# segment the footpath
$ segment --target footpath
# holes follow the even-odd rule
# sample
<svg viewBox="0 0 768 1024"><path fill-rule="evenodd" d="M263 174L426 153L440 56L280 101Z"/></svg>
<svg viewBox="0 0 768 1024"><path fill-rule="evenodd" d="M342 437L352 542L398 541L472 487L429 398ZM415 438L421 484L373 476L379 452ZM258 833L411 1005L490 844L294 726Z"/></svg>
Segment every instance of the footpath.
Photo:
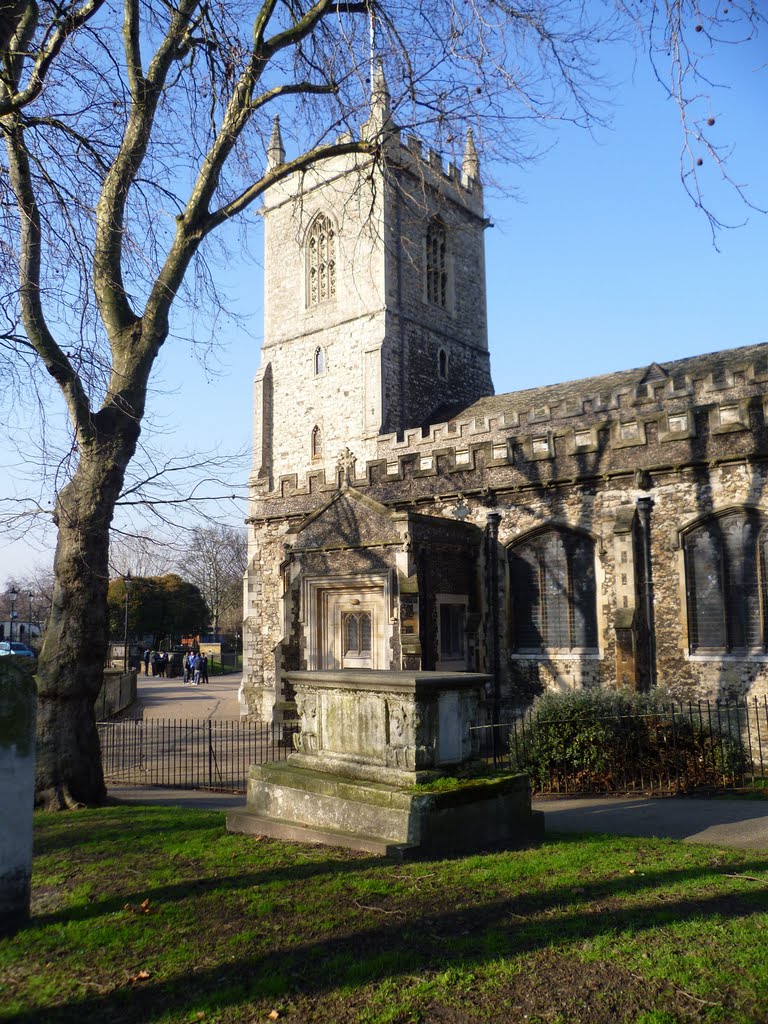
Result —
<svg viewBox="0 0 768 1024"><path fill-rule="evenodd" d="M548 833L596 833L629 836L669 838L685 842L746 849L768 850L768 800L721 797L704 798L686 797L652 798L640 797L535 798L532 806L545 814L545 828ZM139 711L144 718L173 718L238 719L240 715L238 699L239 675L212 677L208 685L184 686L182 679L164 679L141 675L138 681ZM182 790L111 786L108 792L115 802L158 804L221 810L244 806L245 798L240 794L224 794L200 790Z"/></svg>
<svg viewBox="0 0 768 1024"><path fill-rule="evenodd" d="M138 676L137 703L131 710L131 717L182 719L186 718L221 719L239 719L240 713L238 694L241 678L240 673L210 677L209 683L200 685L184 684L182 678L167 678L147 676L142 673Z"/></svg>

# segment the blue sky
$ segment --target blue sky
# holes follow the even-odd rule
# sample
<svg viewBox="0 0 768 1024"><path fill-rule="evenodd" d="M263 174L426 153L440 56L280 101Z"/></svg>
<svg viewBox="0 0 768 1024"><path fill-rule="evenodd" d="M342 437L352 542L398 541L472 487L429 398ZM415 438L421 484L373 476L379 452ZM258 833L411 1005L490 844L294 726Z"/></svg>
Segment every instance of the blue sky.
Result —
<svg viewBox="0 0 768 1024"><path fill-rule="evenodd" d="M569 126L553 127L545 134L546 155L524 169L497 160L491 170L512 195L489 189L486 209L494 226L486 232L489 338L496 392L516 390L768 340L768 216L740 206L708 166L702 168L710 205L723 220L745 225L718 233L716 251L707 220L686 197L679 179L679 114L652 77L641 55L636 66L629 50L613 51L612 127L592 135ZM250 440L252 389L262 335L261 269L253 259L228 274L228 291L245 324L222 329L219 371L214 377L184 349L170 347L162 357L153 406L167 434L164 447L237 449ZM736 142L729 168L757 205L768 209L768 46L764 40L750 47L733 48L716 71L733 88L716 93L712 106L720 140ZM49 559L44 542L30 539L0 546L0 578ZM251 252L261 251L259 216L251 212Z"/></svg>

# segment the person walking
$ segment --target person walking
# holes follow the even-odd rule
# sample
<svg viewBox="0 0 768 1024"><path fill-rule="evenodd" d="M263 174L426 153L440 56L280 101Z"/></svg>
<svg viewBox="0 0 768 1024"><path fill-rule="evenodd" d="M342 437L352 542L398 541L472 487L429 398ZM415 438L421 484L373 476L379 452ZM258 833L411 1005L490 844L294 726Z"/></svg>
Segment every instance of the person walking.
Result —
<svg viewBox="0 0 768 1024"><path fill-rule="evenodd" d="M201 682L204 684L208 684L209 680L208 675L208 658L206 654L203 654L201 661Z"/></svg>
<svg viewBox="0 0 768 1024"><path fill-rule="evenodd" d="M145 676L149 676L150 651L149 649L145 649L143 656L144 667L145 671Z"/></svg>
<svg viewBox="0 0 768 1024"><path fill-rule="evenodd" d="M203 659L199 653L194 657L193 668L193 685L200 685Z"/></svg>

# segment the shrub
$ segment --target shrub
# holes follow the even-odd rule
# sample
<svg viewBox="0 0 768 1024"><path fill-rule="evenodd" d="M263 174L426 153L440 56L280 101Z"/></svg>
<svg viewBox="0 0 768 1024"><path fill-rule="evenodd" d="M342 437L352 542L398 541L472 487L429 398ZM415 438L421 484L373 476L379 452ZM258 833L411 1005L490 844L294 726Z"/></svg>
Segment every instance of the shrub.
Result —
<svg viewBox="0 0 768 1024"><path fill-rule="evenodd" d="M609 691L585 690L562 693L547 693L537 699L528 714L514 724L509 737L512 768L528 773L533 789L544 792L617 792L661 787L678 791L733 784L748 770L749 759L740 738L738 714L718 707L714 717L706 713L707 705L681 704L664 691L628 696Z"/></svg>

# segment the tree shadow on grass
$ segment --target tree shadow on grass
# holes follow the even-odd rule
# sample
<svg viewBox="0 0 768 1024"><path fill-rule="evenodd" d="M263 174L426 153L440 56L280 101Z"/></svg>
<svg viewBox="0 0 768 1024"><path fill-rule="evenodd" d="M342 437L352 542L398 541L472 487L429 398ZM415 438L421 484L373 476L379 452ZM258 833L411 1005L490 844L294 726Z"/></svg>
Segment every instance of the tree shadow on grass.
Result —
<svg viewBox="0 0 768 1024"><path fill-rule="evenodd" d="M279 926L253 940L254 953L232 959L212 942L206 966L163 979L161 938L157 940L155 976L138 987L128 985L104 995L89 995L55 1007L38 1008L4 1018L14 1024L62 1024L67 1021L116 1020L138 1024L171 1012L177 1020L205 1006L221 1011L243 1004L326 997L339 988L408 978L422 972L444 971L451 966L471 969L496 960L558 947L565 949L599 937L629 931L636 934L688 918L743 919L768 911L768 885L754 885L745 892L699 896L669 895L660 903L653 889L731 872L708 865L676 869L659 869L583 882L575 891L572 883L505 899L481 902L467 890L462 894L475 900L471 906L455 907L455 886L448 886L445 899L453 903L440 908L435 890L396 894L383 907L361 906L350 898L350 922L363 924L341 934L328 932L296 944L295 937L312 933L312 918L298 908ZM214 894L252 886L267 877L298 882L323 873L340 873L368 869L372 859L349 862L325 861L201 881L202 891ZM189 896L189 883L161 888L150 895L159 901ZM768 856L740 862L740 875L768 871ZM622 906L624 898L642 896L647 891L648 905ZM476 893L477 883L468 864L467 886ZM246 923L259 930L263 923L256 917ZM96 913L108 913L109 901L103 902ZM50 915L55 920L73 919L71 914ZM210 956L219 956L222 962L210 965ZM378 923L377 910L388 916ZM585 841L571 836L564 843Z"/></svg>
<svg viewBox="0 0 768 1024"><path fill-rule="evenodd" d="M153 905L164 905L210 894L224 895L281 882L285 883L307 881L319 876L341 876L381 866L381 858L358 857L348 860L323 860L277 868L268 864L260 870L230 875L193 878L165 885L148 885L128 891L124 889L118 895L74 907L66 908L51 913L33 916L24 931L75 921L93 920L122 910L126 903L137 904L148 898Z"/></svg>

